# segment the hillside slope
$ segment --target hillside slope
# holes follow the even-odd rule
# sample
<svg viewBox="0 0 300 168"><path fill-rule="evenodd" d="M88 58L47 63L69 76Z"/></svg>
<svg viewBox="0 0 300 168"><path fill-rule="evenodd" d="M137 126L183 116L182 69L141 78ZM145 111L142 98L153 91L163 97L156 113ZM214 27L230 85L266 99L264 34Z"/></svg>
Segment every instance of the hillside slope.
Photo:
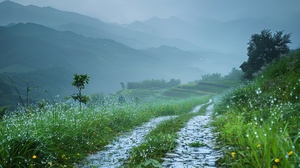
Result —
<svg viewBox="0 0 300 168"><path fill-rule="evenodd" d="M300 119L299 115L300 105L300 100L299 96L300 90L300 50L285 56L266 67L266 69L259 73L255 80L245 85L240 86L226 94L219 103L215 111L217 116L214 125L219 133L219 137L221 147L226 146L223 157L219 162L221 166L230 167L261 167L295 167L299 166L300 138L299 129L300 131Z"/></svg>

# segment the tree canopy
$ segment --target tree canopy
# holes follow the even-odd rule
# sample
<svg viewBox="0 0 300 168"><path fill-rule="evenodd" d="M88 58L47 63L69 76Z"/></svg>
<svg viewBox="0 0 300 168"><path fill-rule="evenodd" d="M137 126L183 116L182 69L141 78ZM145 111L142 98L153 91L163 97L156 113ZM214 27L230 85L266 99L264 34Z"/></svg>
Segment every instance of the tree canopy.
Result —
<svg viewBox="0 0 300 168"><path fill-rule="evenodd" d="M270 63L275 59L279 58L281 56L280 55L288 53L290 49L286 44L291 43L290 36L290 34L283 34L283 31L279 31L272 35L271 31L267 29L263 29L260 34L254 34L252 35L248 44L249 45L247 49L248 51L247 56L248 54L248 60L242 63L240 67L244 73L244 78L247 79L251 79L255 76L253 75L258 72L265 65Z"/></svg>

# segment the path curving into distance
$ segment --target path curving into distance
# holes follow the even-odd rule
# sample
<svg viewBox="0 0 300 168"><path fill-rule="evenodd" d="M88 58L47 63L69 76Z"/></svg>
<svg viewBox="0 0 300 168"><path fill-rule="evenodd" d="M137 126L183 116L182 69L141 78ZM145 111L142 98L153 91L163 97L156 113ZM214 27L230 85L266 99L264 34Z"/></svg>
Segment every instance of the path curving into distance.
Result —
<svg viewBox="0 0 300 168"><path fill-rule="evenodd" d="M204 167L207 168L211 168L216 167L216 163L217 159L221 157L222 155L220 151L216 151L213 146L214 136L212 132L212 128L208 126L211 121L211 115L213 111L213 103L207 107L205 115L201 115L193 117L187 122L185 127L181 129L178 133L179 137L177 140L178 144L176 149L171 153L167 153L166 157L164 158L163 167L172 168L200 168ZM199 142L206 146L192 147L188 144L192 143L196 143L194 142Z"/></svg>
<svg viewBox="0 0 300 168"><path fill-rule="evenodd" d="M212 142L213 137L211 128L205 126L210 122L210 116L213 109L213 105L208 106L206 115L193 117L186 125L180 132L178 132L179 137L178 142L178 146L173 153L168 153L166 158L164 160L163 167L172 167L176 168L193 167L198 167L204 165L210 166L214 166L214 163L219 155L219 153L215 152L212 147ZM179 116L164 116L162 117L155 118L146 123L141 126L134 128L134 130L130 132L125 133L117 138L110 144L104 147L105 149L89 156L82 162L76 165L76 167L85 168L112 168L123 167L124 161L129 157L130 151L134 146L140 145L143 141L145 136L153 130L161 122ZM207 147L193 148L187 145L192 142L196 142L198 141L207 144ZM199 111L201 107L212 102L212 99L208 103L199 105L194 108L190 113L195 113Z"/></svg>

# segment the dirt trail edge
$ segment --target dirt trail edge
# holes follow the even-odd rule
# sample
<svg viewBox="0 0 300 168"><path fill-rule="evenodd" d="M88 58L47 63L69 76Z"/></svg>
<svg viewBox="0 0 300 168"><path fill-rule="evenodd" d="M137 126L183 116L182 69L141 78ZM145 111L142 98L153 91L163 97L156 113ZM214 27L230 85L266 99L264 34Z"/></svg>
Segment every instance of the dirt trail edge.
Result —
<svg viewBox="0 0 300 168"><path fill-rule="evenodd" d="M179 146L175 149L173 153L167 153L166 157L163 159L164 161L162 165L163 167L172 168L187 168L200 167L211 168L216 167L215 163L217 159L221 157L222 155L220 151L216 151L213 146L214 136L212 132L212 128L208 125L211 121L211 115L213 111L213 103L207 107L205 115L196 116L189 120L184 128L182 128L180 132L178 132L179 137L177 141ZM195 143L197 147L191 147L191 143Z"/></svg>
<svg viewBox="0 0 300 168"><path fill-rule="evenodd" d="M105 145L105 149L89 156L82 162L76 165L76 167L81 168L112 168L123 167L124 161L129 157L130 151L134 146L138 146L139 145L143 142L144 138L144 136L151 132L157 125L163 121L173 118L177 117L179 116L165 116L161 117L155 118L146 123L141 126L134 128L134 130L130 132L125 133L122 135L118 137L110 144L106 146ZM194 109L190 112L193 113L198 112L201 107L206 104L202 104L192 108ZM207 104L211 103L212 100L210 100Z"/></svg>
<svg viewBox="0 0 300 168"><path fill-rule="evenodd" d="M145 134L146 135L152 130L160 123L165 120L167 120L178 116L163 116L165 117L161 117L155 118L146 123L139 127L136 127L132 132L128 132L122 135L116 139L110 144L106 146L104 150L98 152L98 153L88 156L83 162L75 167L92 168L90 167L101 168L122 167L125 159L129 158L129 153L132 148L139 145L143 142L144 138Z"/></svg>

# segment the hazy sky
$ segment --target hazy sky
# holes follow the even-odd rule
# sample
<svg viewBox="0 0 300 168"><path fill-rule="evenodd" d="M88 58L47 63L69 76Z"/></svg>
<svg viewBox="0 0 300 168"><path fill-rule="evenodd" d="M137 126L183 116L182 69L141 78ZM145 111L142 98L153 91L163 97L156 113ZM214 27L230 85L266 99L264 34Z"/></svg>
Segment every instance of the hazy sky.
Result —
<svg viewBox="0 0 300 168"><path fill-rule="evenodd" d="M37 6L50 6L54 8L66 11L70 11L79 13L94 17L107 22L128 23L138 20L145 20L154 16L157 16L161 18L166 18L172 16L176 16L188 20L200 17L209 18L226 21L246 17L256 18L263 17L278 17L286 13L287 11L292 12L300 9L300 0L225 0L12 0L12 1L25 5L33 4Z"/></svg>

